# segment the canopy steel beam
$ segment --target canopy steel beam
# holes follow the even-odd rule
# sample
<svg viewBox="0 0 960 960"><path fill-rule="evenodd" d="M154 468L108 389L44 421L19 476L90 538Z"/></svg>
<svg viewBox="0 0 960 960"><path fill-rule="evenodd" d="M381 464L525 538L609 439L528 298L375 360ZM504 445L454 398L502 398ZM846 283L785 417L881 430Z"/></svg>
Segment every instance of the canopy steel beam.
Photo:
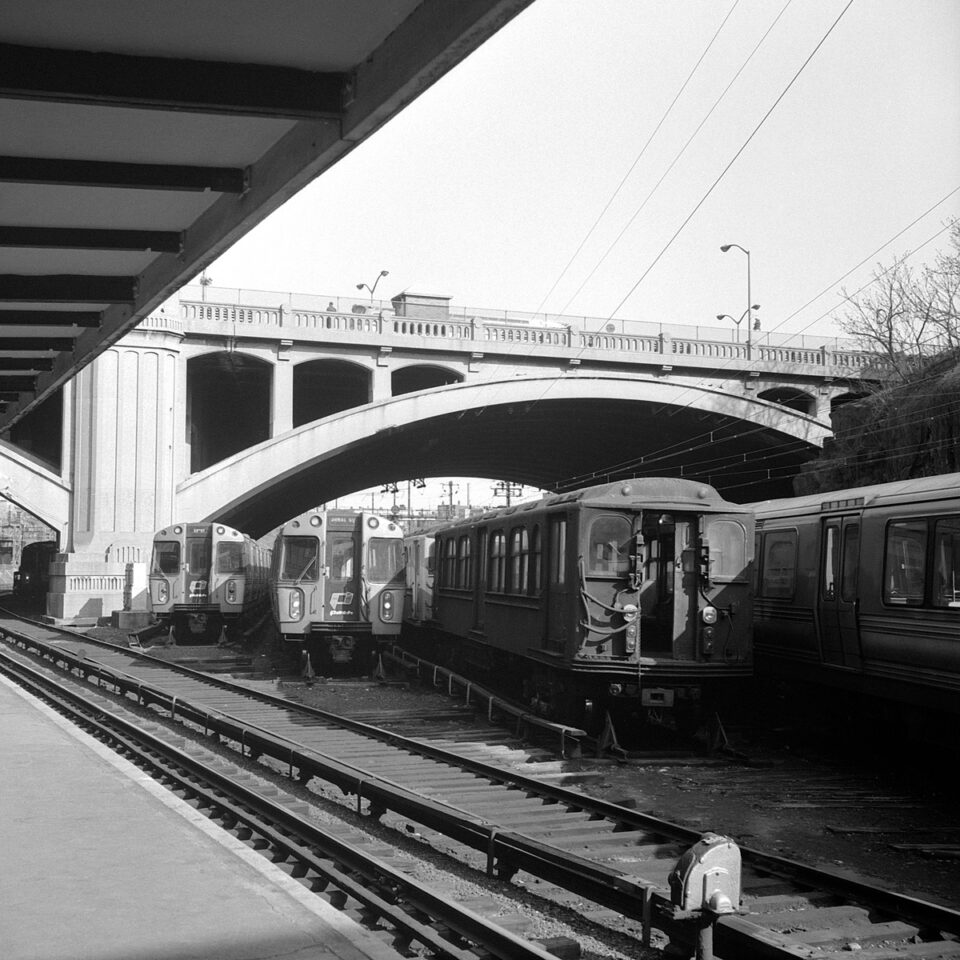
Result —
<svg viewBox="0 0 960 960"><path fill-rule="evenodd" d="M0 275L0 300L33 302L128 303L136 300L137 278L81 275L6 275Z"/></svg>
<svg viewBox="0 0 960 960"><path fill-rule="evenodd" d="M8 247L155 251L180 254L183 246L183 233L178 231L135 230L115 229L27 227L0 226L0 246Z"/></svg>
<svg viewBox="0 0 960 960"><path fill-rule="evenodd" d="M0 327L9 326L23 326L36 327L53 326L58 327L69 326L97 328L100 324L100 314L94 311L46 310L0 310Z"/></svg>
<svg viewBox="0 0 960 960"><path fill-rule="evenodd" d="M27 338L5 337L0 339L0 352L7 351L65 351L72 350L75 342L72 338L64 337L33 337Z"/></svg>
<svg viewBox="0 0 960 960"><path fill-rule="evenodd" d="M8 98L233 115L299 119L338 118L341 114L345 74L318 72L288 67L53 49L0 43L0 96Z"/></svg>
<svg viewBox="0 0 960 960"><path fill-rule="evenodd" d="M193 166L188 165L152 164L46 158L0 156L0 181L54 185L61 185L196 192L209 191L232 194L243 194L249 186L248 171L240 168Z"/></svg>

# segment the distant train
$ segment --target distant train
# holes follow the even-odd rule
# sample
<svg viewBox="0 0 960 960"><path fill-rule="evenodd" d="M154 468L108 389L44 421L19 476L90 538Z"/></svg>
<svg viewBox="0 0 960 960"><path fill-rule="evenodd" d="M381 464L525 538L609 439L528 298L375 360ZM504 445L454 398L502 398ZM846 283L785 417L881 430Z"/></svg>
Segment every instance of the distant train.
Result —
<svg viewBox="0 0 960 960"><path fill-rule="evenodd" d="M150 604L159 621L169 627L171 635L177 644L207 644L237 639L240 632L267 611L268 599L269 552L243 533L222 524L209 522L171 524L154 535L149 579Z"/></svg>
<svg viewBox="0 0 960 960"><path fill-rule="evenodd" d="M809 682L843 692L849 697L866 695L875 703L892 705L902 720L905 706L960 714L960 473L753 504L757 525L755 647L758 674Z"/></svg>
<svg viewBox="0 0 960 960"><path fill-rule="evenodd" d="M749 509L723 500L711 486L683 479L645 478L601 485L504 508L407 538L408 616L404 642L464 673L485 675L511 685L509 692L545 715L597 729L607 715L636 724L646 718L673 719L681 729L694 727L717 692L751 676L751 583L754 540L754 521Z"/></svg>
<svg viewBox="0 0 960 960"><path fill-rule="evenodd" d="M58 551L57 541L47 540L26 544L22 548L19 568L14 572L13 583L13 591L15 595L33 598L39 598L48 592L50 575L49 567Z"/></svg>
<svg viewBox="0 0 960 960"><path fill-rule="evenodd" d="M403 530L393 520L367 511L317 508L283 524L274 542L271 575L271 601L276 627L285 640L299 643L313 670L328 675L335 669L350 665L365 672L374 668L379 641L400 633L404 590Z"/></svg>

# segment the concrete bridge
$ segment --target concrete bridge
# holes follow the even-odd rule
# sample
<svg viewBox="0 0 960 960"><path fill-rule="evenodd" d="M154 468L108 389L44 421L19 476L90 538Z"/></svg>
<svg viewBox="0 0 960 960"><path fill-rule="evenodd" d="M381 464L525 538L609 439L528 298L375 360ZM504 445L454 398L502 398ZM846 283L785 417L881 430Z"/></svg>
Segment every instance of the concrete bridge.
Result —
<svg viewBox="0 0 960 960"><path fill-rule="evenodd" d="M47 613L58 619L100 615L121 607L132 570L141 577L153 531L176 519L221 519L257 537L309 507L375 484L424 476L482 476L562 489L622 476L666 474L700 477L739 502L790 493L789 480L830 434L830 406L851 396L870 356L839 340L761 336L749 345L736 342L736 330L593 318L454 309L446 297L404 293L390 301L186 288L77 375L56 399L21 424L13 445L1 447L0 491L59 530L63 550L56 567Z"/></svg>

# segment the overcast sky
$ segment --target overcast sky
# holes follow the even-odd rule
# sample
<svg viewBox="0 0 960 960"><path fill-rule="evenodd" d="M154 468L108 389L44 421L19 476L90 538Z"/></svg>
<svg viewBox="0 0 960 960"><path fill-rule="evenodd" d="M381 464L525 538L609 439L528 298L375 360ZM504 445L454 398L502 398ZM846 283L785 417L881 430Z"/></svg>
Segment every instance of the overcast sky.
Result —
<svg viewBox="0 0 960 960"><path fill-rule="evenodd" d="M719 245L734 242L751 251L752 291L765 331L836 333L828 318L844 287L853 293L881 263L917 249L910 262L923 263L946 244L946 222L960 213L960 1L943 0L707 0L537 0L388 124L234 246L207 270L216 286L349 296L388 269L376 292L386 298L404 290L450 296L454 306L716 325L716 313L740 316L746 306L746 258L736 249L722 255Z"/></svg>

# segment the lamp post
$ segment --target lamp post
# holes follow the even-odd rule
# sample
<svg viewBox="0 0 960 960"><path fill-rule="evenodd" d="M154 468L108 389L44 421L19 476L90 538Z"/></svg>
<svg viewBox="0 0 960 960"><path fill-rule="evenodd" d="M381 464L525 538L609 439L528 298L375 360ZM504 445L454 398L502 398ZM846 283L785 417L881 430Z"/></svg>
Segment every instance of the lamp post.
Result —
<svg viewBox="0 0 960 960"><path fill-rule="evenodd" d="M724 254L734 247L745 253L747 260L747 308L744 315L748 318L747 337L747 358L750 359L752 354L752 337L753 323L751 313L751 258L750 251L735 243L723 245L719 248Z"/></svg>
<svg viewBox="0 0 960 960"><path fill-rule="evenodd" d="M389 271L385 270L381 270L374 282L372 286L362 283L357 284L356 286L358 290L367 289L370 294L370 300L372 304L375 289L376 289L380 279L389 275Z"/></svg>
<svg viewBox="0 0 960 960"><path fill-rule="evenodd" d="M760 304L752 304L743 312L739 318L735 318L727 314L721 314L715 316L717 320L729 319L737 326L736 335L738 345L739 343L739 326L749 312L760 309ZM754 329L759 329L759 320L756 320ZM750 338L748 331L748 343Z"/></svg>

